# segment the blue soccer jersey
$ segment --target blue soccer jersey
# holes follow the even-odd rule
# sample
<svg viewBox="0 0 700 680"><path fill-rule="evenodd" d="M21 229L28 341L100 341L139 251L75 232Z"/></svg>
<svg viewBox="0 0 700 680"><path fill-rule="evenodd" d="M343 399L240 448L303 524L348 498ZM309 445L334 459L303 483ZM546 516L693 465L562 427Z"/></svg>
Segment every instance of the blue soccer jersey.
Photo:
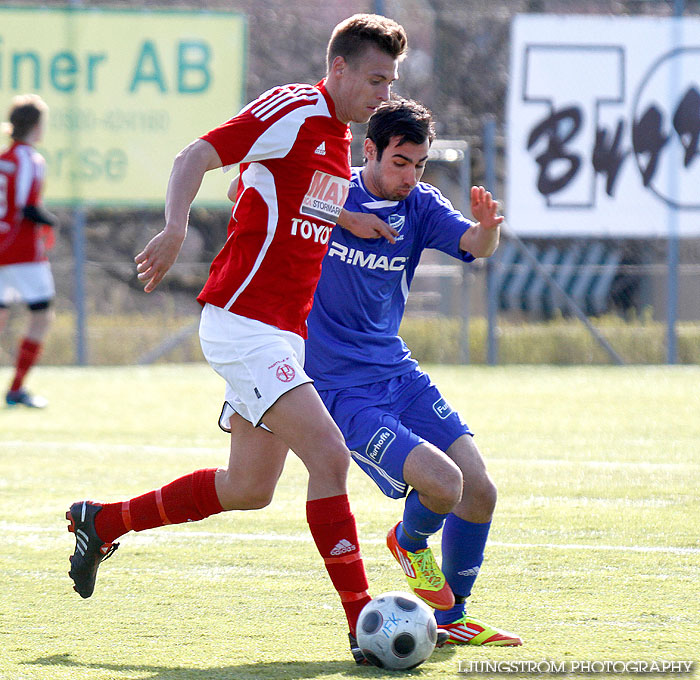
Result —
<svg viewBox="0 0 700 680"><path fill-rule="evenodd" d="M320 391L367 384L397 376L414 369L417 364L398 333L410 287L423 250L431 247L468 263L474 259L472 255L460 250L458 241L471 224L436 188L426 183L419 183L404 201L391 201L378 198L369 192L363 181L361 169L354 167L345 209L352 212L373 213L400 232L394 245L382 237L373 239L358 238L338 225L333 229L308 322L308 338L306 344L306 370Z"/></svg>

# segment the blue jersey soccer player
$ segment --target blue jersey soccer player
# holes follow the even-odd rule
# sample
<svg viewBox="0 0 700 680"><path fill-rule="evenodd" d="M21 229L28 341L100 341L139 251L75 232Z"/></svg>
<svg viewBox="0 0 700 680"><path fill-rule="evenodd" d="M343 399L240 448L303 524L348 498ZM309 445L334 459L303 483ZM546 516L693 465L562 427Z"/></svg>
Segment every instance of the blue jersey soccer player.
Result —
<svg viewBox="0 0 700 680"><path fill-rule="evenodd" d="M498 244L501 221L496 201L481 187L471 188L471 210L478 223L471 223L434 187L420 181L434 134L430 112L417 102L396 99L380 106L370 119L364 147L365 167L353 170L349 195L338 223L354 230L334 227L308 323L306 368L327 408L342 431L354 460L389 498L406 498L402 521L390 530L386 544L402 567L414 592L436 609L437 626L449 633L451 643L512 646L523 644L520 637L487 625L465 614L465 601L480 570L497 494L470 430L418 366L398 333L409 289L424 248L435 248L465 262L492 255ZM442 527L442 570L438 566L426 540ZM358 238L363 226L368 238Z"/></svg>

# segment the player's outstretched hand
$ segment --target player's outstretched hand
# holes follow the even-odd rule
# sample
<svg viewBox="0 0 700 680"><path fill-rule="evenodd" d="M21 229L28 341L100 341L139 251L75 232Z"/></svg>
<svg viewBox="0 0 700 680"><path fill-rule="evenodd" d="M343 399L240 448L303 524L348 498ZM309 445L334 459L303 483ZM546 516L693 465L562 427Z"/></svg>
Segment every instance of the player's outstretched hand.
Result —
<svg viewBox="0 0 700 680"><path fill-rule="evenodd" d="M368 239L383 237L391 243L395 243L395 238L399 232L374 214L350 212L343 209L339 217L338 222L341 226L346 229L359 238Z"/></svg>
<svg viewBox="0 0 700 680"><path fill-rule="evenodd" d="M175 230L164 229L149 241L145 247L134 259L137 265L138 278L144 285L144 291L148 293L152 292L162 280L177 258L184 240L185 234Z"/></svg>
<svg viewBox="0 0 700 680"><path fill-rule="evenodd" d="M504 217L498 215L499 206L497 201L494 200L490 192L486 191L483 186L472 186L471 191L471 211L474 218L486 229L493 229L499 226L503 222Z"/></svg>

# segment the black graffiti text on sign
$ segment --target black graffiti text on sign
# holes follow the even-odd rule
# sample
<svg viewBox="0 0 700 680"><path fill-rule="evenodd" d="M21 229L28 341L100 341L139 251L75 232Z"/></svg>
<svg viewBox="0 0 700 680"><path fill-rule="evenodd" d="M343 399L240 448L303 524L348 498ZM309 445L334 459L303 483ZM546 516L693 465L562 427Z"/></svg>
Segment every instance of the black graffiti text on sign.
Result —
<svg viewBox="0 0 700 680"><path fill-rule="evenodd" d="M601 97L590 111L584 103L559 106L550 99L549 113L533 124L527 136L526 146L538 168L536 188L551 206L551 199L571 185L584 170L589 158L594 174L605 177L605 193L611 197L615 196L621 170L628 159L635 159L642 185L668 204L687 209L700 209L700 191L677 192L674 197L668 187L669 179L663 176L662 165L664 154L668 155L667 163L676 163L679 167L673 169L678 173L698 168L700 151L700 68L687 68L700 64L700 48L682 48L660 57L650 68L640 83L631 113L627 118L621 116L613 125L600 123L599 110L606 103ZM658 96L658 82L667 82L675 68L677 96L669 102ZM594 135L588 144L579 138L584 132L585 115L595 115ZM673 156L675 145L683 152ZM665 90L670 93L673 89L668 85Z"/></svg>

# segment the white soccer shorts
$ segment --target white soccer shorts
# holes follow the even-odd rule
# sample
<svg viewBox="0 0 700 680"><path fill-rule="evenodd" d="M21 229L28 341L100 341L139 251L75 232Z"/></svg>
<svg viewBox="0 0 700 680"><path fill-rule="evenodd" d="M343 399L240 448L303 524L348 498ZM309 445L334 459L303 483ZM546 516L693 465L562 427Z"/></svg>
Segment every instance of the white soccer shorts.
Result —
<svg viewBox="0 0 700 680"><path fill-rule="evenodd" d="M312 382L303 369L305 345L303 338L293 332L281 330L260 321L237 315L207 303L202 310L199 332L201 346L207 362L226 382L225 403L218 423L225 431L230 431L229 420L234 411L256 426L260 425L265 413L283 394L304 383Z"/></svg>
<svg viewBox="0 0 700 680"><path fill-rule="evenodd" d="M40 262L35 262L0 265L0 303L6 305L22 302L30 304L52 300L55 296L55 288L54 281L48 260Z"/></svg>

